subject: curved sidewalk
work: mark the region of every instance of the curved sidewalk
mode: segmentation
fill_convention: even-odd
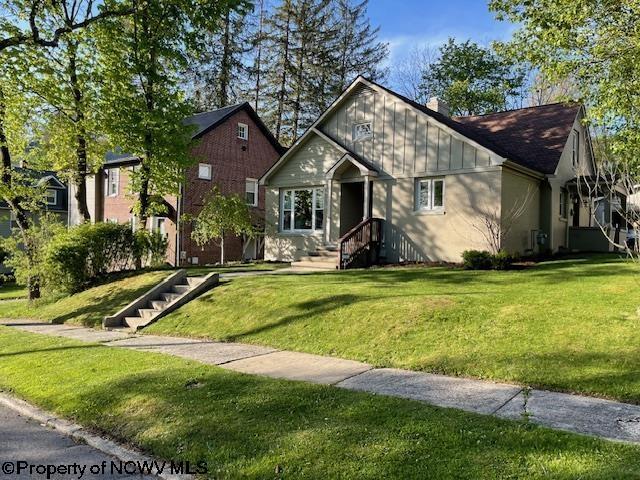
[[[530,421],[547,427],[619,441],[640,443],[640,406],[583,396],[525,388],[521,386],[389,368],[375,368],[362,362],[281,350],[253,345],[234,343],[225,343],[194,339],[146,335],[130,335],[124,332],[108,331],[62,325],[45,324],[29,320],[2,320],[0,324],[35,333],[59,336],[116,347],[150,351],[172,355],[249,374],[331,385],[341,388],[422,401],[432,405],[457,409],[509,419]]]

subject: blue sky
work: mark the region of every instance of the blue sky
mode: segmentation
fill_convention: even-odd
[[[460,40],[470,39],[481,44],[488,44],[493,40],[509,39],[516,25],[495,20],[493,13],[488,10],[487,2],[483,0],[369,0],[369,15],[373,26],[380,26],[380,39],[390,43],[390,60],[392,64],[408,52],[415,45],[427,45],[438,46],[450,36]]]

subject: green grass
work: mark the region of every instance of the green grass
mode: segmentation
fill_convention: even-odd
[[[0,387],[90,428],[105,432],[161,458],[207,462],[211,478],[336,478],[361,479],[532,478],[591,479],[640,478],[640,451],[638,447],[553,431],[528,424],[427,406],[418,402],[346,391],[337,388],[248,376],[160,354],[126,350],[20,332],[0,326]]]
[[[110,282],[99,285],[77,294],[54,298],[44,298],[31,303],[24,299],[12,301],[0,302],[0,318],[31,318],[48,321],[54,323],[73,323],[94,326],[100,325],[105,316],[113,314],[156,284],[171,273],[166,271],[157,271],[137,274],[118,275],[110,278]]]
[[[360,360],[378,365],[520,383],[537,387],[602,396],[640,404],[640,317],[636,311],[640,304],[639,271],[637,266],[608,257],[545,262],[532,269],[503,272],[479,272],[440,268],[390,268],[329,274],[273,276],[236,279],[225,283],[151,326],[148,333],[203,337],[226,341],[244,342]]]
[[[14,282],[9,282],[0,284],[0,300],[11,300],[21,298],[26,298],[27,294],[27,290],[26,287],[18,285]]]

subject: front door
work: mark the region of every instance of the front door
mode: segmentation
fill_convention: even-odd
[[[361,222],[364,216],[364,182],[346,182],[341,184],[340,207],[340,235],[341,237],[359,223]]]

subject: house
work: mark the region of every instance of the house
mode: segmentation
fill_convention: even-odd
[[[445,103],[435,98],[424,106],[359,76],[260,180],[266,191],[266,260],[301,261],[300,265],[332,267],[347,267],[365,253],[386,262],[423,261],[459,262],[465,249],[490,249],[497,229],[499,248],[520,254],[571,249],[572,241],[589,246],[597,235],[591,221],[592,208],[606,209],[610,218],[611,208],[603,203],[596,207],[583,197],[575,177],[593,175],[593,154],[588,130],[583,126],[584,108],[576,104],[553,104],[486,115],[457,118],[450,117]]]
[[[164,233],[168,239],[167,262],[174,265],[218,263],[220,257],[220,247],[213,244],[201,247],[191,240],[191,221],[184,221],[185,215],[194,216],[199,213],[209,192],[215,186],[225,195],[234,193],[245,197],[257,219],[264,218],[264,190],[257,185],[259,177],[273,165],[283,152],[282,148],[249,104],[242,103],[195,115],[184,120],[186,124],[193,125],[194,131],[192,138],[197,141],[192,152],[197,161],[186,172],[186,180],[182,186],[180,195],[164,197],[166,212],[161,216],[151,217],[148,221],[149,228]],[[100,171],[88,181],[87,190],[88,205],[91,217],[97,221],[128,223],[135,227],[135,216],[132,212],[134,201],[129,185],[131,172],[141,161],[135,156],[111,151]],[[258,258],[262,255],[263,239],[244,240],[230,235],[225,241],[225,258],[231,260],[238,260]],[[76,207],[72,213],[74,223],[80,223]]]
[[[46,185],[45,196],[43,200],[43,207],[45,211],[55,214],[59,221],[66,225],[68,221],[68,189],[66,183],[59,177],[57,173],[52,171],[38,170],[22,167],[15,167],[14,170],[26,180],[24,181],[30,181],[34,184],[40,186]],[[12,229],[17,227],[14,216],[6,202],[0,200],[0,237],[5,238],[10,236]]]

